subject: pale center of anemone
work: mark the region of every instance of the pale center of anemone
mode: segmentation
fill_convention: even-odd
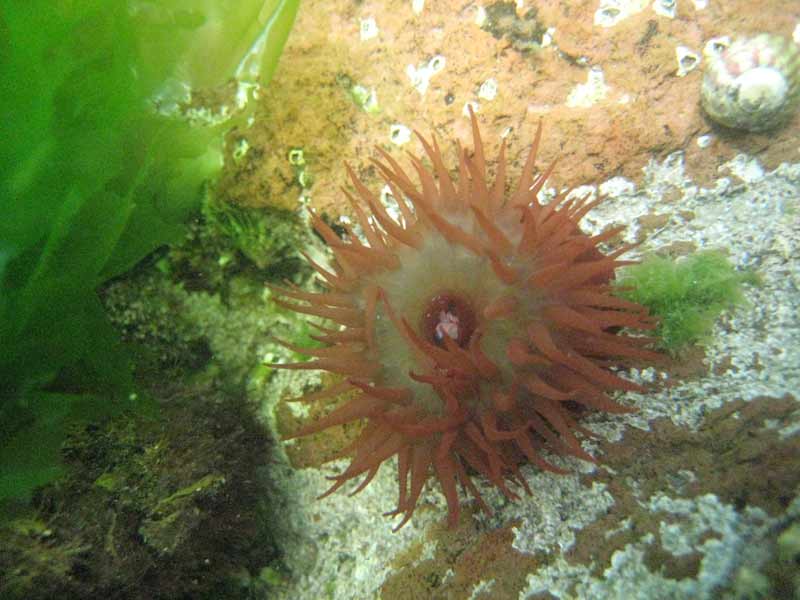
[[[493,301],[509,293],[509,286],[497,277],[488,259],[460,245],[450,243],[435,228],[425,231],[422,247],[418,249],[401,246],[395,249],[401,264],[399,269],[381,272],[370,281],[383,289],[391,306],[398,318],[405,319],[421,338],[443,348],[446,335],[465,349],[477,327],[481,332],[480,348],[502,370],[501,377],[510,380],[512,373],[507,371],[506,347],[511,338],[524,334],[523,323],[531,318],[536,309],[533,305],[522,307],[518,319],[500,319],[488,322],[483,318],[482,310]],[[391,320],[385,306],[378,302],[375,324],[376,357],[383,369],[376,378],[376,384],[394,388],[407,388],[413,392],[415,405],[432,414],[442,414],[443,402],[431,385],[414,380],[408,373],[423,375],[431,373],[430,361],[410,345],[408,341]],[[450,214],[448,219],[468,231],[474,231],[471,217]],[[529,294],[523,298],[523,304],[533,303],[535,299]]]

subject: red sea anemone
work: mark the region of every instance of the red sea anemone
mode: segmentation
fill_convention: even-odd
[[[488,511],[471,477],[479,473],[511,499],[518,497],[508,483],[516,483],[530,493],[518,466],[525,460],[547,471],[562,472],[545,459],[547,452],[594,460],[582,447],[575,434],[589,435],[575,420],[584,408],[616,413],[630,410],[609,399],[608,391],[641,389],[609,369],[621,358],[650,359],[656,356],[645,348],[650,339],[623,333],[655,326],[644,307],[613,296],[610,285],[625,248],[604,255],[598,247],[621,232],[619,227],[591,237],[581,232],[578,223],[599,202],[568,197],[564,192],[545,205],[536,198],[554,166],[534,176],[534,165],[541,134],[541,123],[515,189],[506,191],[505,141],[501,147],[493,185],[488,184],[486,160],[476,118],[472,115],[474,153],[459,148],[458,175],[454,182],[435,140],[420,139],[432,167],[411,155],[419,185],[384,151],[375,163],[399,207],[399,218],[393,218],[378,198],[348,169],[357,196],[346,193],[364,238],[360,238],[347,226],[346,242],[312,212],[313,225],[334,252],[330,270],[307,258],[325,282],[326,292],[312,293],[293,288],[274,288],[281,306],[329,320],[337,325],[318,329],[322,348],[290,348],[316,358],[312,361],[281,366],[294,369],[320,369],[345,376],[341,383],[302,398],[311,402],[335,398],[347,391],[355,392],[349,401],[292,435],[298,437],[361,419],[366,425],[347,451],[353,459],[325,495],[363,474],[357,493],[371,481],[383,462],[397,455],[399,488],[398,507],[388,515],[403,515],[398,528],[411,518],[425,482],[434,474],[447,500],[451,527],[459,518],[458,481]]]

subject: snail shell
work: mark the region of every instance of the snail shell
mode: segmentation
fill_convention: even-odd
[[[701,104],[706,113],[715,121],[728,127],[756,132],[772,129],[787,120],[800,99],[800,50],[793,41],[774,35],[762,34],[753,38],[736,40],[729,44],[720,37],[707,44],[705,54],[707,62],[701,90]]]

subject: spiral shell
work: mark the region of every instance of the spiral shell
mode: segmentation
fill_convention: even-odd
[[[756,132],[772,129],[788,119],[800,99],[800,50],[793,41],[774,35],[762,34],[753,38],[736,40],[729,44],[721,37],[706,44],[705,54],[707,61],[701,92],[701,104],[706,113],[715,121],[728,127]]]

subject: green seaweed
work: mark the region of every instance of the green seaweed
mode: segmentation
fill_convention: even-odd
[[[304,236],[306,231],[296,214],[291,211],[271,207],[263,208],[255,208],[239,206],[210,194],[202,206],[202,215],[213,236],[220,236],[229,242],[250,261],[259,268],[282,274],[295,269],[286,269],[286,263],[300,261],[297,248],[305,245]]]
[[[0,500],[26,497],[33,489],[60,474],[59,450],[68,427],[126,409],[149,411],[153,405],[134,389],[131,357],[107,319],[95,290],[104,282],[126,272],[157,247],[179,241],[185,232],[183,223],[199,206],[203,182],[219,173],[225,124],[195,127],[176,112],[164,110],[169,91],[199,85],[222,85],[233,75],[244,55],[247,75],[264,83],[270,79],[296,13],[299,0],[242,1],[233,8],[221,0],[116,1],[44,2],[6,2],[0,10],[0,110],[4,116],[0,130],[0,333]],[[261,53],[249,53],[259,39],[265,40]]]
[[[626,268],[618,281],[618,295],[646,306],[660,320],[656,332],[659,339],[659,346],[673,355],[693,344],[703,343],[708,337],[716,320],[723,310],[742,304],[744,299],[742,289],[743,283],[753,283],[757,281],[755,274],[737,271],[722,253],[714,251],[702,251],[677,262],[658,256],[646,257],[640,264]]]

